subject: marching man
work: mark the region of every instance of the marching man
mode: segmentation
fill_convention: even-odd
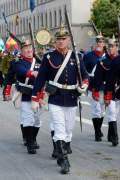
[[[66,174],[69,172],[70,168],[70,164],[68,159],[68,155],[66,147],[69,146],[70,149],[70,145],[72,138],[72,133],[75,122],[76,113],[77,105],[77,98],[79,94],[77,90],[78,86],[78,75],[76,62],[74,52],[73,52],[69,49],[70,43],[70,39],[68,31],[66,29],[62,28],[55,34],[56,42],[56,48],[54,51],[47,54],[44,57],[41,65],[39,71],[34,87],[32,97],[32,106],[35,111],[39,104],[39,102],[42,103],[41,99],[38,94],[38,92],[41,92],[46,82],[46,90],[49,94],[48,105],[49,105],[49,109],[53,122],[54,130],[54,134],[53,138],[55,143],[56,143],[57,153],[57,163],[61,168],[61,172],[62,174]],[[82,88],[79,88],[79,93],[81,89],[81,92],[85,92],[88,86],[88,75],[85,68],[82,60],[80,58],[80,67],[83,81]]]
[[[87,71],[88,72],[90,77],[90,81],[88,89],[88,96],[90,97],[91,103],[91,112],[92,120],[94,128],[95,134],[95,141],[99,142],[100,141],[102,140],[103,133],[101,132],[101,128],[104,116],[104,105],[99,102],[101,101],[95,101],[92,96],[92,92],[94,80],[94,75],[96,68],[97,63],[103,59],[104,59],[105,55],[104,48],[105,45],[104,40],[104,36],[103,38],[102,34],[98,34],[100,35],[96,36],[96,45],[94,49],[90,52],[85,54],[83,58]],[[99,79],[98,80],[99,82]]]
[[[23,135],[24,141],[26,141],[25,144],[27,145],[27,149],[29,154],[35,154],[37,148],[38,150],[39,146],[36,141],[36,138],[40,127],[39,112],[39,108],[37,112],[33,112],[32,108],[31,107],[31,103],[32,87],[35,79],[38,73],[39,64],[36,63],[34,58],[33,57],[33,49],[30,41],[28,40],[27,40],[23,42],[21,46],[21,57],[11,61],[6,80],[6,84],[4,89],[3,92],[4,99],[5,101],[9,101],[11,98],[10,94],[11,92],[11,88],[14,78],[16,78],[16,88],[19,93],[17,94],[21,95],[21,100],[20,115],[21,127]],[[43,95],[41,91],[40,97],[42,98]]]
[[[106,84],[106,81],[109,75],[109,74],[111,67],[111,63],[115,61],[115,57],[116,59],[118,56],[118,44],[115,39],[114,37],[111,39],[109,39],[108,44],[108,53],[107,53],[105,58],[99,62],[98,62],[95,73],[94,79],[94,83],[93,87],[92,92],[93,99],[97,102],[100,102],[104,104],[104,97],[103,99],[104,91],[105,87],[109,86],[109,84]],[[116,119],[117,121],[117,106],[115,101],[113,100],[111,100],[109,104],[106,108],[106,117],[108,121],[108,141],[113,143],[112,144],[113,146],[117,146],[118,142],[117,124]],[[99,133],[100,129],[99,128],[97,133]],[[102,90],[103,88],[103,92]],[[106,95],[105,96],[106,98]]]

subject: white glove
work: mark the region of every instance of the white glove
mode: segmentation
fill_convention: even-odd
[[[38,73],[37,71],[33,71],[32,74],[35,78],[37,77]]]
[[[80,88],[78,85],[77,90],[78,92],[82,94],[83,93],[85,93],[88,87],[88,85],[87,84],[83,84]]]
[[[37,112],[37,111],[39,108],[39,102],[33,101],[31,101],[31,106],[33,111],[36,112]]]

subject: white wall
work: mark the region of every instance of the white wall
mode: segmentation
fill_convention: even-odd
[[[72,6],[71,4],[72,10],[72,23],[78,24],[83,23],[88,23],[88,21],[90,18],[90,8],[92,4],[92,2],[91,4],[92,0],[71,0]]]

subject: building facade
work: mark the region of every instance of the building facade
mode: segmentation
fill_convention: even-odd
[[[2,13],[4,12],[8,23],[8,26],[9,30],[18,36],[27,36],[29,35],[29,31],[28,24],[30,20],[32,23],[33,29],[36,34],[40,29],[44,28],[48,28],[52,34],[60,27],[61,21],[65,24],[65,20],[64,11],[66,5],[69,14],[73,32],[76,44],[79,49],[82,48],[86,48],[90,47],[93,37],[94,33],[92,28],[88,22],[90,18],[90,10],[92,6],[92,0],[35,0],[35,8],[33,12],[31,13],[29,4],[29,0],[1,0],[0,3],[0,35],[3,39],[7,36],[6,27],[7,26],[4,21]]]

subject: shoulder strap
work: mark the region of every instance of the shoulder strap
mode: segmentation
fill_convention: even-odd
[[[33,59],[30,70],[32,71],[34,68],[36,60],[34,57]],[[28,76],[25,80],[25,84],[27,85],[29,80]]]
[[[69,50],[61,66],[56,75],[54,79],[54,82],[57,82],[64,69],[68,62],[70,58],[72,51],[73,50]]]

